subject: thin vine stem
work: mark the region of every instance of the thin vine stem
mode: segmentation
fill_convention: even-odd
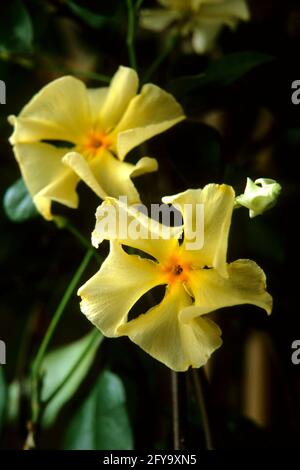
[[[172,416],[173,438],[173,450],[182,450],[186,448],[187,415],[187,399],[186,374],[173,371],[171,371],[171,379],[172,401]]]
[[[132,0],[127,0],[128,21],[127,38],[127,46],[130,66],[134,69],[137,70],[137,62],[134,42],[135,38],[136,16],[136,12],[132,2]]]
[[[135,10],[137,13],[140,9],[144,0],[137,0],[135,6]]]
[[[167,57],[174,48],[177,43],[178,37],[173,35],[169,38],[168,38],[164,47],[160,53],[155,59],[153,62],[148,68],[145,73],[143,77],[142,83],[144,83],[149,82],[149,81],[152,77],[161,64]]]
[[[76,227],[68,221],[64,224],[64,228],[70,232],[80,243],[82,246],[89,250],[91,250],[94,257],[97,261],[97,262],[102,263],[103,259],[93,247],[88,239],[83,235],[82,235]]]
[[[205,437],[206,445],[206,450],[214,450],[215,446],[213,440],[212,427],[208,408],[206,388],[207,388],[207,381],[203,367],[199,371],[196,369],[192,369],[191,374],[194,387],[195,393],[201,415]]]
[[[173,434],[173,444],[174,450],[180,450],[180,428],[179,407],[179,403],[178,376],[176,372],[172,371],[171,372],[171,378],[172,400],[172,412]]]
[[[37,424],[40,412],[40,392],[42,372],[42,366],[47,349],[59,322],[72,295],[79,282],[93,255],[93,250],[89,249],[86,253],[83,259],[71,280],[60,302],[59,303],[51,321],[45,336],[40,346],[32,367],[32,422]]]

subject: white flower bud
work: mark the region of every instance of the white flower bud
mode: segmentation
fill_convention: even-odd
[[[250,218],[254,218],[255,216],[260,215],[267,210],[273,207],[276,203],[281,191],[281,185],[273,179],[261,178],[257,179],[254,183],[250,178],[247,178],[247,182],[245,190],[243,194],[235,198],[236,207],[244,206],[249,209]]]

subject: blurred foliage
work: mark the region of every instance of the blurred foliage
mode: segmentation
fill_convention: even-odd
[[[42,425],[49,426],[54,423],[57,416],[61,408],[75,393],[89,370],[103,336],[96,330],[94,330],[85,337],[70,344],[59,348],[46,355],[43,366],[45,379],[43,385],[42,395],[42,400],[49,403],[42,418]]]
[[[208,65],[207,69],[199,75],[184,76],[176,79],[171,82],[169,88],[170,92],[180,99],[185,95],[195,91],[201,92],[204,96],[218,88],[226,87],[245,75],[259,65],[272,61],[274,58],[266,54],[246,52],[242,53],[228,54]]]
[[[4,195],[3,200],[3,206],[7,217],[13,222],[23,222],[27,220],[37,216],[38,212],[35,206],[24,182],[22,178],[20,178],[12,185],[7,189]]]
[[[65,442],[64,449],[83,450],[103,450],[112,449],[129,450],[133,448],[133,440],[129,421],[126,409],[126,404],[125,391],[121,381],[116,375],[108,371],[103,371],[100,375],[94,387],[90,392],[83,404],[73,415],[69,424],[66,430]]]
[[[32,51],[33,35],[33,28],[31,18],[26,8],[21,0],[14,0],[6,4],[1,15],[0,22],[0,53],[3,57],[7,56],[11,53],[27,53]]]
[[[0,434],[4,423],[5,414],[7,389],[5,380],[4,375],[4,371],[1,367],[0,372]]]
[[[298,232],[295,225],[300,203],[298,164],[300,152],[300,109],[291,104],[291,82],[299,77],[300,7],[297,1],[251,0],[252,21],[239,26],[235,32],[224,29],[216,48],[209,57],[182,53],[178,40],[170,48],[166,38],[137,28],[136,48],[139,73],[142,78],[156,58],[163,54],[160,64],[153,72],[151,81],[178,94],[188,117],[187,121],[146,143],[142,153],[159,159],[160,172],[137,179],[136,184],[146,203],[158,202],[162,196],[213,182],[232,183],[238,195],[244,189],[246,178],[271,177],[282,183],[283,192],[277,207],[262,217],[250,221],[246,209],[234,212],[229,248],[229,259],[246,258],[255,259],[267,273],[268,287],[274,298],[274,312],[270,318],[247,306],[219,313],[217,317],[223,332],[224,344],[210,362],[211,394],[223,448],[290,447],[299,445],[300,389],[299,371],[291,362],[291,345],[300,333],[300,319],[298,313]],[[83,249],[73,235],[38,217],[31,218],[36,211],[22,181],[8,141],[11,130],[6,118],[10,114],[17,114],[28,100],[46,83],[64,74],[74,74],[93,87],[104,86],[120,64],[129,65],[126,45],[127,23],[126,1],[120,0],[100,1],[92,0],[14,0],[2,6],[0,21],[0,78],[7,84],[7,104],[0,107],[1,198],[3,202],[0,211],[0,339],[7,343],[7,365],[0,368],[0,423],[2,448],[22,448],[25,440],[26,424],[30,416],[28,377],[32,360],[51,320],[51,316],[81,258]],[[58,390],[44,410],[44,421],[39,444],[40,448],[109,449],[128,449],[171,448],[172,442],[169,371],[151,359],[126,339],[106,340],[99,346],[100,336],[92,340],[88,333],[88,322],[80,313],[77,299],[74,295],[56,333],[44,366],[44,400]],[[266,331],[271,341],[270,370],[272,393],[266,397],[270,410],[266,424],[259,426],[246,419],[243,398],[245,345],[254,331]],[[88,238],[95,222],[90,216],[98,205],[98,198],[80,184],[80,206],[77,212],[55,205],[55,212],[66,217]],[[204,435],[195,397],[189,397],[187,418],[187,446],[204,448]],[[98,263],[93,261],[81,280],[87,280],[98,268]],[[138,149],[129,154],[129,160],[135,161],[142,152]],[[144,0],[143,7],[153,7],[156,2]],[[106,256],[107,248],[105,244],[100,248],[101,255]],[[144,298],[144,309],[150,307]]]

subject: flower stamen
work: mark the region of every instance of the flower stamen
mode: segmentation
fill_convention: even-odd
[[[174,270],[174,274],[177,275],[179,275],[183,272],[183,268],[179,265],[178,265],[176,266],[175,266]]]
[[[85,139],[82,147],[82,151],[87,157],[88,158],[92,158],[96,156],[104,149],[108,149],[112,145],[112,141],[110,137],[106,133],[98,131],[91,131]]]
[[[173,255],[168,261],[168,262],[161,267],[161,271],[166,279],[166,284],[173,284],[177,282],[187,282],[189,275],[190,268],[191,270],[190,264],[183,260],[178,255]]]

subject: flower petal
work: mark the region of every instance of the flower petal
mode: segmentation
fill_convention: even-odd
[[[178,247],[178,239],[182,232],[182,227],[170,227],[166,228],[154,220],[149,218],[146,214],[141,211],[141,206],[134,207],[127,204],[126,199],[123,196],[121,201],[113,198],[107,198],[97,210],[96,215],[96,225],[92,235],[92,244],[96,247],[104,240],[117,240],[122,244],[135,248],[149,254],[157,260],[162,261],[168,258],[173,251]],[[147,210],[144,205],[143,210]]]
[[[212,269],[204,270],[196,270],[191,272],[188,286],[192,292],[195,299],[195,303],[199,308],[200,315],[225,307],[244,304],[252,304],[264,309],[270,315],[272,308],[272,297],[266,290],[266,278],[262,269],[253,261],[240,259],[228,265],[228,278],[226,279],[218,274],[216,270]],[[184,320],[190,319],[193,312],[186,311]]]
[[[69,152],[64,156],[63,161],[64,164],[72,169],[82,181],[84,181],[99,197],[103,199],[106,197],[106,194],[99,184],[88,162],[80,153],[76,152]]]
[[[131,164],[119,161],[108,150],[104,150],[89,163],[83,156],[76,152],[70,152],[64,157],[63,162],[67,165],[102,199],[106,197],[119,197],[120,195],[127,196],[129,204],[135,204],[140,202],[140,197],[131,179],[133,177],[157,170],[157,163],[155,159],[145,157],[138,161],[136,165]]]
[[[205,52],[211,50],[214,45],[216,39],[221,29],[221,23],[213,24],[209,24],[199,23],[195,28],[193,32],[192,41],[193,48],[196,53],[201,54],[205,53]]]
[[[164,30],[169,27],[172,23],[180,18],[180,12],[174,10],[152,9],[143,9],[140,14],[140,26],[151,31],[160,32]]]
[[[143,142],[158,134],[163,132],[171,127],[185,118],[183,110],[179,104],[172,95],[166,92],[160,88],[152,84],[148,84],[143,86],[141,93],[132,99],[124,115],[113,133],[117,138],[117,154],[120,159],[124,159],[129,151]]]
[[[158,3],[165,7],[166,8],[168,8],[176,10],[193,10],[191,9],[197,10],[202,3],[214,1],[221,1],[219,0],[158,0]]]
[[[126,321],[128,313],[132,307],[138,300],[142,296],[149,290],[159,284],[157,264],[152,261],[140,258],[140,257],[126,254],[118,242],[111,242],[109,255],[104,262],[98,272],[79,289],[78,294],[81,298],[81,310],[94,325],[106,336],[112,337],[119,336],[118,327]]]
[[[10,116],[9,119],[10,123],[14,125],[15,129],[10,139],[11,144],[20,143],[28,143],[43,140],[59,140],[68,141],[75,143],[79,141],[81,136],[85,134],[88,130],[90,125],[90,112],[86,88],[83,82],[73,77],[68,76],[57,79],[40,90],[23,109],[18,117]]]
[[[242,20],[246,21],[250,19],[250,13],[248,5],[246,0],[227,0],[222,2],[209,4],[204,4],[201,8],[199,15],[203,21],[208,20],[214,20],[219,23],[227,24],[227,25],[232,27],[236,24],[237,20]]]
[[[90,110],[91,114],[92,122],[95,126],[98,122],[101,109],[107,98],[109,87],[99,87],[101,88],[87,89],[87,92]]]
[[[138,77],[136,71],[130,68],[122,66],[121,65],[113,78],[109,87],[107,95],[102,107],[99,115],[101,124],[106,131],[116,126],[116,125],[122,117],[132,98],[136,95],[138,88]]]
[[[201,318],[193,318],[187,322],[181,322],[181,313],[186,308],[192,309],[197,317],[197,307],[189,307],[191,303],[191,299],[186,293],[183,287],[179,286],[178,288],[168,289],[163,301],[158,305],[139,317],[125,324],[122,324],[118,329],[118,333],[129,336],[131,340],[152,356],[172,369],[176,371],[184,371],[190,367],[199,367],[205,364],[214,350],[218,348],[222,342],[220,338],[221,333],[219,327],[212,321]]]
[[[208,184],[203,189],[189,190],[174,196],[169,196],[162,198],[163,202],[174,205],[179,208],[183,215],[185,237],[183,246],[192,262],[200,267],[208,266],[216,268],[222,276],[227,276],[227,268],[226,259],[228,239],[235,194],[231,186],[226,185]],[[195,250],[193,246],[197,247],[197,241],[200,236],[200,230],[203,230],[203,248]],[[204,211],[204,228],[201,224],[201,207]]]
[[[79,180],[77,176],[63,165],[62,160],[63,155],[69,150],[62,148],[56,148],[51,145],[43,143],[35,143],[29,144],[23,143],[14,146],[14,152],[20,167],[22,175],[30,193],[41,214],[48,220],[52,220],[51,209],[51,201],[56,201],[75,209],[78,205],[78,197],[76,191],[76,187]]]

